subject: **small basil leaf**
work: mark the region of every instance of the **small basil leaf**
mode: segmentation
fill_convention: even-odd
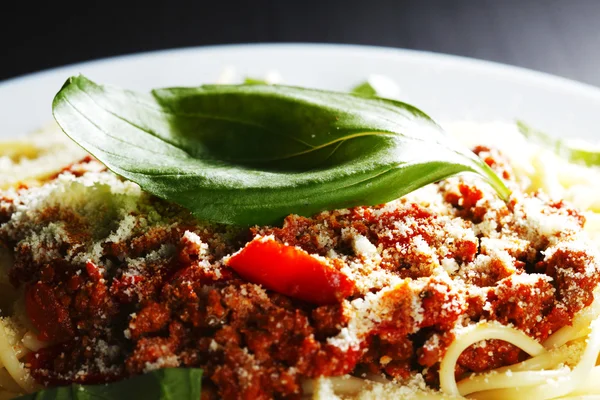
[[[189,368],[168,368],[157,370],[114,383],[94,385],[80,385],[76,384],[44,390],[18,398],[17,400],[128,400],[134,399],[157,400],[170,400],[174,399],[189,400],[200,400],[201,392],[202,369]]]
[[[373,87],[368,81],[366,81],[352,88],[351,93],[366,96],[377,96],[378,94],[376,90]]]
[[[351,93],[367,97],[379,97],[391,99],[400,99],[400,89],[395,81],[384,75],[371,74],[366,81],[354,87],[351,91]]]
[[[200,219],[240,225],[276,223],[290,213],[309,215],[323,210],[387,202],[427,184],[461,172],[473,172],[483,176],[505,199],[509,194],[508,189],[486,164],[471,152],[457,145],[424,113],[408,104],[386,99],[365,97],[343,93],[274,85],[210,85],[193,88],[175,88],[155,90],[150,96],[113,87],[97,85],[84,77],[72,77],[54,99],[53,108],[54,117],[65,133],[116,173],[137,183],[148,192],[186,207]]]
[[[589,144],[585,144],[588,148],[580,147],[574,142],[554,137],[546,133],[534,129],[522,121],[517,121],[517,125],[520,131],[525,137],[533,142],[545,147],[549,149],[560,157],[572,162],[584,164],[588,166],[600,166],[600,148],[589,148]]]
[[[263,79],[259,79],[250,77],[246,77],[244,80],[244,84],[249,84],[247,85],[256,84],[256,85],[263,84],[269,84]]]

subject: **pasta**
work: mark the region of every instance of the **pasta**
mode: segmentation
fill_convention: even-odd
[[[600,354],[600,295],[596,289],[590,305],[578,297],[561,307],[571,307],[572,319],[562,316],[556,332],[550,328],[538,331],[538,338],[514,324],[481,317],[471,322],[467,316],[466,289],[457,290],[453,280],[461,267],[448,256],[438,266],[435,251],[421,238],[414,245],[420,249],[418,262],[425,268],[436,269],[434,281],[419,280],[421,277],[395,276],[379,266],[387,261],[381,249],[369,242],[366,229],[361,233],[348,225],[341,230],[339,237],[328,236],[322,230],[315,234],[314,243],[293,243],[296,236],[284,232],[285,228],[256,227],[254,240],[272,245],[283,238],[296,245],[297,257],[315,249],[310,258],[340,266],[340,271],[351,278],[362,296],[352,301],[343,301],[344,313],[352,316],[311,332],[299,348],[322,346],[313,352],[323,370],[329,373],[307,373],[294,393],[317,399],[414,398],[415,399],[465,398],[489,399],[535,398],[535,399],[576,398],[600,394],[600,366],[596,362]],[[117,264],[124,261],[135,273],[119,272],[118,282],[122,290],[114,296],[129,305],[137,294],[135,284],[147,279],[141,271],[144,267],[160,271],[161,261],[177,254],[178,262],[190,263],[202,271],[203,279],[215,279],[228,272],[224,268],[243,249],[228,247],[226,239],[236,234],[229,231],[206,234],[213,227],[181,228],[178,211],[162,221],[156,214],[155,200],[144,197],[135,184],[120,181],[64,139],[53,136],[46,148],[33,141],[11,142],[0,147],[0,171],[5,171],[0,187],[5,190],[0,206],[6,221],[19,220],[7,228],[3,234],[17,242],[24,254],[31,246],[42,243],[45,254],[32,253],[37,262],[50,264],[51,256],[86,265],[82,275],[91,277],[82,283],[71,277],[70,286],[104,284],[100,262]],[[551,227],[576,232],[564,239],[557,239],[552,248],[547,243],[539,246],[547,259],[552,257],[552,251],[569,255],[600,247],[600,194],[594,184],[600,176],[598,169],[568,163],[541,147],[526,142],[512,124],[448,123],[446,128],[470,147],[485,146],[480,156],[489,157],[497,168],[504,168],[489,148],[497,148],[507,157],[514,172],[513,184],[530,193],[541,190],[551,197],[566,199],[582,210],[587,221],[584,235],[577,226]],[[25,295],[22,289],[16,290],[7,282],[8,271],[18,267],[21,275],[30,272],[19,263],[18,254],[0,249],[2,319],[0,319],[0,399],[40,390],[43,375],[35,371],[48,369],[24,360],[59,341],[60,335],[71,337],[74,327],[59,321],[57,330],[40,332],[40,319],[28,314],[25,302],[46,295],[45,282],[53,282],[55,270],[35,283],[27,283],[39,291]],[[108,342],[113,333],[95,343],[90,358],[106,357],[99,364],[88,364],[110,377],[124,373],[121,368],[125,362],[128,373],[178,366],[188,357],[191,359],[227,349],[227,344],[202,335],[194,345],[202,348],[202,353],[166,353],[155,359],[146,358],[146,352],[125,359],[117,344],[119,340],[137,340],[135,348],[160,339],[161,346],[174,346],[169,341],[180,327],[166,322],[157,329],[162,333],[155,338],[152,323],[143,318],[149,312],[149,320],[159,320],[164,313],[162,303],[154,300],[129,315],[124,335],[113,343]],[[374,351],[373,361],[361,364],[378,371],[345,367],[350,354],[365,345],[363,338],[379,328],[382,332],[404,317],[412,319],[410,322],[430,336],[418,336],[418,328],[388,342],[396,346],[412,346],[419,341],[419,353],[415,349],[408,357],[410,363],[397,361],[390,354],[396,353]],[[282,322],[291,305],[281,306],[256,285],[241,284],[230,290],[227,287],[207,301],[213,314],[206,317],[211,330],[220,325],[227,314],[218,309],[236,296],[263,302],[257,307],[263,311],[277,309]],[[499,261],[509,250],[497,248],[499,237],[488,236],[480,226],[477,237],[469,230],[474,223],[464,223],[440,209],[440,215],[448,220],[440,229],[452,230],[452,240],[443,245],[466,253],[485,247],[489,255],[498,254]],[[438,189],[426,188],[408,196],[406,201],[434,211],[443,193],[443,202],[451,203],[457,187],[461,190],[459,213],[468,206],[473,189],[466,177],[439,183]],[[460,361],[466,350],[491,342],[497,350],[520,357],[516,362],[499,362],[501,366],[475,372],[464,365],[475,365],[475,361]],[[543,273],[517,273],[509,264],[502,266],[509,289],[522,286],[533,292],[532,299],[543,295],[556,302],[554,290]],[[539,230],[553,222],[544,207],[538,215],[548,217],[548,224],[540,220],[534,228],[521,226],[523,233],[514,234],[511,253],[527,252],[520,247],[526,235],[531,243],[546,237]],[[429,318],[422,302],[440,297],[445,315],[430,325],[423,321]],[[67,204],[78,212],[40,228],[41,214],[54,212]],[[253,358],[232,348],[227,357],[238,357],[246,371],[227,371],[239,380],[251,373]],[[325,214],[320,221],[290,220],[296,224],[339,223],[355,211],[341,210],[336,214]],[[543,197],[539,204],[558,210],[562,222],[576,219],[575,211]],[[398,214],[409,207],[400,201],[368,210],[372,215]],[[212,380],[221,394],[233,398],[220,382],[225,374],[220,367],[213,371]],[[584,277],[567,277],[590,285],[597,273],[594,259]],[[91,233],[71,232],[70,219],[92,228]],[[321,318],[321,314],[330,311],[315,307],[311,319],[334,320],[333,313]],[[47,185],[42,200],[26,190]],[[247,343],[264,341],[267,334],[246,337]],[[485,311],[485,303],[479,315],[499,316],[503,311]],[[379,333],[375,339],[383,349],[387,333]],[[296,379],[276,369],[277,380]],[[474,270],[482,267],[473,260],[463,262]],[[29,236],[16,232],[24,226],[33,232]],[[432,362],[425,360],[428,353],[441,355]],[[418,356],[422,372],[414,373],[414,365]],[[468,290],[479,290],[486,285],[469,284]],[[397,314],[398,309],[411,308],[411,314]],[[300,362],[290,369],[311,369]],[[461,279],[475,281],[483,277],[461,276]],[[114,358],[121,366],[108,366]],[[327,362],[340,357],[332,368]],[[488,362],[491,365],[498,360],[490,355]],[[411,299],[400,294],[418,293]],[[28,193],[17,200],[21,189]],[[537,202],[523,204],[531,209]],[[337,239],[345,245],[335,248]],[[56,161],[58,151],[65,156]],[[507,300],[502,306],[519,301]],[[416,212],[403,218],[415,218]],[[353,255],[338,254],[343,250]],[[235,334],[226,340],[235,341]]]

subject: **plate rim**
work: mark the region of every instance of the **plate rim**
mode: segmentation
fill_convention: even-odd
[[[194,46],[145,51],[123,54],[67,64],[20,75],[0,81],[0,91],[4,91],[11,86],[57,74],[70,69],[96,67],[107,64],[129,61],[136,59],[149,59],[155,57],[159,58],[181,54],[216,51],[223,52],[247,51],[249,49],[271,50],[320,51],[340,51],[348,53],[376,53],[380,56],[405,57],[418,61],[435,60],[451,65],[474,69],[502,75],[506,78],[519,79],[531,79],[534,85],[553,86],[560,90],[567,90],[581,92],[581,94],[600,98],[600,87],[565,77],[524,67],[493,61],[439,52],[382,46],[355,44],[289,42],[273,43],[266,43],[240,43]]]

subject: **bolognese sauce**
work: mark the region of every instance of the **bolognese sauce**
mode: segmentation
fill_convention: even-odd
[[[303,380],[325,376],[377,374],[401,381],[420,373],[431,387],[438,387],[437,369],[447,347],[452,343],[457,329],[480,321],[495,321],[515,327],[540,342],[571,322],[575,314],[591,304],[600,276],[595,253],[581,238],[585,219],[576,209],[541,194],[521,194],[507,161],[494,149],[479,147],[474,150],[513,187],[513,197],[505,204],[482,182],[470,177],[449,178],[385,205],[323,212],[311,217],[289,215],[279,227],[228,227],[196,221],[187,211],[142,192],[134,183],[122,181],[89,157],[36,186],[0,192],[0,242],[14,253],[9,282],[24,292],[24,306],[30,323],[45,347],[28,355],[25,362],[38,383],[49,386],[106,382],[166,367],[202,367],[206,378],[205,395],[229,399],[301,398]],[[455,376],[517,363],[527,356],[521,349],[500,340],[490,340],[470,346],[459,358]]]

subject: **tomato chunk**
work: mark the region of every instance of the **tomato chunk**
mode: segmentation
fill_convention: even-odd
[[[260,284],[271,290],[294,298],[321,305],[335,303],[352,294],[354,290],[354,283],[344,274],[336,269],[326,262],[318,259],[301,249],[280,243],[269,237],[258,237],[250,242],[240,251],[227,260],[226,264],[234,270],[243,278],[251,282]]]
[[[26,291],[25,299],[26,311],[32,323],[39,332],[38,338],[43,341],[60,342],[70,339],[74,334],[72,323],[67,310],[58,301],[52,290],[48,285],[39,282],[28,287]]]

